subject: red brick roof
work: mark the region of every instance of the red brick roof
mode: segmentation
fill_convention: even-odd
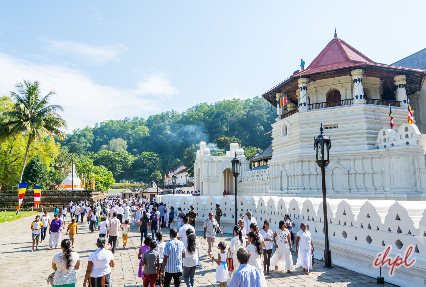
[[[348,44],[344,41],[338,38],[333,38],[308,67],[308,68],[291,76],[294,77],[298,77],[318,73],[342,68],[353,67],[368,64],[376,64],[376,63]]]

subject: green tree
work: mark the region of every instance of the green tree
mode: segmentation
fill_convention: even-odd
[[[86,183],[89,190],[90,188],[90,184],[94,178],[95,180],[95,190],[103,191],[104,192],[108,190],[115,182],[112,172],[105,167],[101,165],[95,167],[93,159],[87,156],[76,157],[75,163],[76,165],[77,174],[83,174],[86,178]]]
[[[25,168],[24,171],[23,176],[23,180],[31,185],[42,185],[44,189],[48,183],[48,167],[45,163],[41,161],[40,155],[36,155],[28,164]]]
[[[134,160],[134,158],[131,154],[126,151],[119,151],[115,152],[107,150],[103,150],[98,152],[93,155],[94,163],[96,165],[102,165],[104,166],[116,176],[130,169]]]
[[[118,151],[126,151],[127,149],[127,142],[121,138],[116,138],[118,139],[113,139],[109,141],[108,145],[103,145],[101,148],[101,150],[107,150],[115,152]]]
[[[246,158],[248,160],[253,157],[256,153],[258,149],[259,149],[260,154],[261,153],[263,152],[262,149],[261,149],[255,147],[249,146],[251,147],[243,147]]]
[[[51,91],[44,98],[40,94],[39,84],[37,81],[33,83],[24,80],[24,84],[20,83],[17,86],[19,93],[10,92],[15,101],[13,109],[4,113],[8,119],[0,124],[0,141],[20,134],[24,134],[28,135],[24,160],[20,173],[19,182],[22,182],[22,178],[28,155],[31,143],[47,134],[51,136],[55,135],[62,138],[64,134],[60,129],[66,127],[66,121],[56,112],[64,110],[58,105],[48,105],[50,97],[55,93]]]
[[[155,182],[159,181],[162,182],[163,177],[161,172],[157,170],[158,171],[153,172],[150,177],[150,180]]]
[[[220,137],[214,140],[213,143],[217,144],[217,147],[220,149],[225,149],[223,150],[229,149],[231,143],[239,143],[237,144],[241,145],[241,140],[233,136],[234,137],[222,136],[224,137]]]

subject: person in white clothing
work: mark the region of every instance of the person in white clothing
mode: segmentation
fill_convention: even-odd
[[[189,224],[188,223],[188,218],[186,215],[183,219],[183,221],[184,225],[179,229],[178,234],[178,240],[185,241],[186,241],[187,237],[186,232],[187,229],[193,229],[193,230],[195,234],[195,229]]]
[[[103,216],[101,219],[101,221],[98,226],[99,232],[99,237],[101,237],[105,238],[106,236],[108,225],[107,218]]]
[[[242,233],[239,227],[240,226],[234,226],[233,231],[233,237],[231,240],[230,246],[228,250],[229,251],[231,256],[230,256],[233,260],[233,270],[235,271],[231,271],[230,277],[232,278],[233,273],[238,269],[240,265],[238,261],[237,254],[237,252],[240,248],[246,246],[242,244],[244,244],[243,237]]]
[[[281,267],[289,273],[293,273],[291,271],[293,268],[293,262],[291,252],[291,239],[289,230],[287,229],[284,221],[279,221],[279,228],[274,234],[274,240],[276,247],[276,251],[271,259],[271,265],[275,266],[275,270],[278,271],[278,267]]]
[[[250,225],[253,223],[257,225],[257,221],[256,220],[252,215],[251,211],[249,211],[245,213],[241,218],[243,220],[245,229],[246,229],[246,234],[247,236],[250,231]]]
[[[260,243],[258,234],[254,233],[255,232],[250,232],[248,235],[248,240],[249,244],[246,248],[250,255],[249,261],[248,264],[258,269],[260,276],[261,287],[267,287],[266,281],[264,275],[262,271],[261,257],[262,253],[262,244]]]
[[[89,255],[87,268],[85,278],[83,283],[83,287],[87,287],[86,282],[90,279],[90,286],[111,286],[110,276],[111,274],[111,270],[115,265],[114,259],[113,255],[111,251],[105,249],[105,245],[106,243],[105,238],[98,238],[96,244],[98,248],[97,250]]]
[[[307,229],[306,225],[303,222],[300,227],[301,227],[301,230],[297,233],[296,244],[296,253],[298,253],[298,256],[296,266],[301,266],[305,272],[309,273],[312,268],[312,252],[314,251],[314,247],[311,238],[311,234]]]
[[[204,230],[203,239],[207,239],[208,245],[208,251],[209,257],[211,257],[212,247],[214,244],[215,239],[216,235],[216,232],[219,231],[223,238],[223,234],[216,219],[214,219],[213,214],[213,212],[210,212],[208,216],[210,217],[205,221],[203,226]]]
[[[274,235],[273,231],[269,229],[269,221],[265,219],[263,228],[260,232],[260,235],[263,237],[264,241],[263,254],[264,258],[263,262],[264,268],[264,274],[267,275],[272,275],[269,271],[270,265],[270,260],[271,258],[273,245]]]

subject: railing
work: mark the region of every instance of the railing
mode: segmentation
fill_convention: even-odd
[[[326,108],[340,106],[348,106],[353,104],[353,99],[343,99],[345,100],[336,101],[332,101],[316,103],[309,104],[308,107],[309,110]]]
[[[376,99],[366,99],[366,104],[380,105],[389,106],[389,105],[391,106],[400,107],[401,105],[401,101],[388,100]]]
[[[295,109],[294,109],[282,115],[281,114],[281,119],[283,119],[292,115],[298,112],[298,108],[297,108]]]

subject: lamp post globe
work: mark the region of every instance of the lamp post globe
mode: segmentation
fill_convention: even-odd
[[[237,155],[235,152],[235,156],[233,160],[231,161],[232,165],[232,173],[235,179],[235,225],[237,225],[238,221],[237,214],[238,210],[237,205],[237,178],[240,172],[240,170],[241,166],[240,161],[237,157]]]
[[[317,138],[314,139],[314,148],[316,152],[316,161],[317,165],[321,168],[322,182],[323,204],[324,223],[325,243],[324,257],[325,267],[331,268],[331,250],[329,249],[328,228],[327,208],[326,195],[325,170],[325,169],[329,163],[329,152],[331,148],[331,142],[330,138],[323,134],[323,128],[321,123],[320,132]]]
[[[176,180],[176,176],[174,173],[172,176],[173,190],[173,196],[175,193],[175,188]]]

